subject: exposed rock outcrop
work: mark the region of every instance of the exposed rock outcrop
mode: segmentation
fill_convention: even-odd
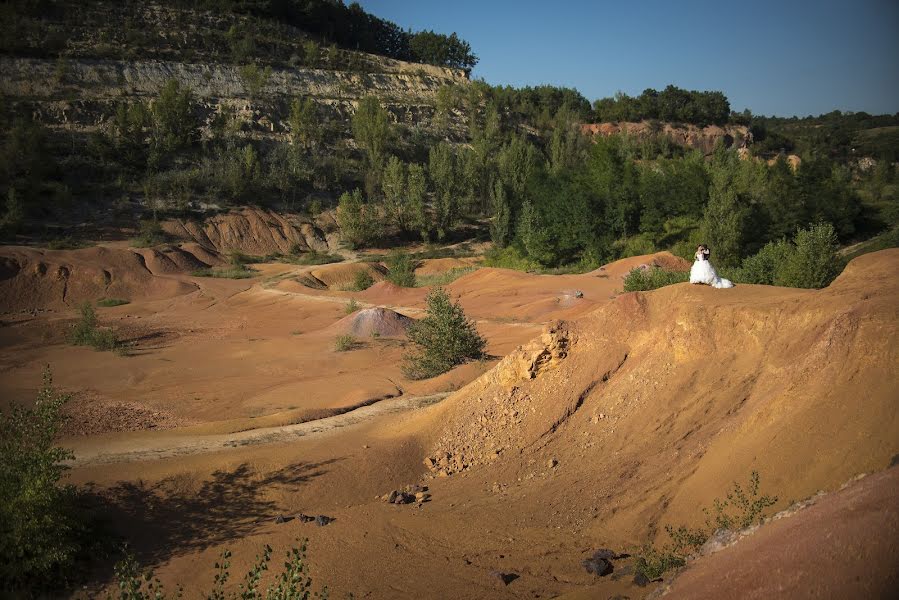
[[[666,136],[674,143],[681,146],[697,149],[707,156],[712,153],[719,142],[723,144],[725,148],[739,147],[751,136],[746,126],[728,125],[723,127],[714,125],[699,127],[694,125],[674,126],[670,123],[654,125],[647,121],[637,122],[599,123],[582,125],[582,130],[586,135],[607,137],[618,134],[625,134],[640,139],[645,139],[655,135]]]

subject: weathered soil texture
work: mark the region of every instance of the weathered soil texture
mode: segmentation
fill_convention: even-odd
[[[232,549],[235,584],[265,543],[279,556],[299,539],[309,538],[309,565],[315,582],[328,584],[333,596],[455,598],[643,597],[671,583],[671,576],[640,589],[626,573],[634,558],[617,559],[612,576],[588,574],[581,562],[601,547],[631,554],[644,542],[665,543],[664,525],[703,526],[703,509],[758,470],[762,492],[779,497],[771,514],[822,491],[832,492],[859,474],[883,471],[899,450],[899,282],[885,275],[899,268],[899,249],[855,258],[831,287],[816,291],[745,285],[726,290],[681,284],[650,292],[621,294],[622,278],[633,266],[677,259],[665,254],[627,259],[585,275],[548,276],[481,268],[447,285],[488,341],[489,361],[466,364],[436,379],[412,383],[402,376],[403,337],[367,337],[352,351],[335,350],[335,329],[349,300],[420,319],[427,289],[405,289],[382,281],[363,292],[315,289],[300,282],[316,267],[264,263],[252,280],[202,279],[174,271],[156,275],[127,250],[99,248],[52,254],[54,265],[78,265],[79,274],[115,269],[114,281],[146,278],[128,288],[131,304],[98,310],[102,325],[114,328],[128,343],[125,355],[67,346],[64,337],[75,318],[74,299],[53,280],[6,268],[0,347],[0,395],[6,402],[32,400],[44,365],[50,363],[57,385],[106,406],[140,407],[147,412],[72,433],[61,441],[77,455],[69,481],[92,485],[113,525],[170,588],[181,582],[191,598],[212,587],[213,565],[224,548]],[[675,597],[719,596],[714,579],[730,569],[728,596],[787,595],[807,584],[822,597],[864,597],[893,586],[888,563],[895,552],[876,538],[895,532],[895,474],[868,477],[832,498],[854,497],[828,511],[825,499],[691,565],[670,587]],[[428,485],[429,501],[396,506],[380,500],[384,494],[414,484]],[[50,252],[4,247],[3,260],[50,261]],[[300,513],[334,517],[325,527],[275,517]],[[112,565],[99,566],[89,593],[102,595]],[[871,557],[868,579],[854,579],[862,557]],[[834,545],[848,555],[843,572],[833,566]],[[101,283],[77,295],[114,295]]]

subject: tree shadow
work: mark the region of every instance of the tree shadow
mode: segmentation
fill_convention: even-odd
[[[89,490],[113,533],[127,542],[143,565],[157,565],[179,554],[200,550],[249,535],[268,519],[273,521],[281,508],[269,495],[280,487],[298,487],[328,472],[326,466],[343,459],[335,458],[320,462],[293,464],[273,473],[261,474],[245,463],[230,471],[215,471],[206,479],[201,481],[193,474],[180,474],[150,484],[140,480],[136,482],[122,482],[112,487],[100,489],[93,487]]]

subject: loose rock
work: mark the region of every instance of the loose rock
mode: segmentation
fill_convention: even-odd
[[[498,571],[492,571],[489,575],[504,585],[507,586],[514,581],[520,577],[520,576],[514,573],[505,573]]]

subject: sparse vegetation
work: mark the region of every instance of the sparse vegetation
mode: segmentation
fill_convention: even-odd
[[[361,308],[360,304],[352,297],[345,306],[345,313],[349,315],[355,312]]]
[[[225,267],[214,267],[195,270],[191,272],[191,276],[198,277],[220,278],[231,279],[245,279],[254,277],[258,272],[242,264],[240,265]]]
[[[715,497],[711,509],[705,508],[707,529],[699,528],[692,529],[685,526],[673,527],[669,525],[664,528],[671,541],[660,548],[650,545],[645,545],[636,553],[635,574],[642,575],[651,581],[660,577],[666,572],[685,565],[687,558],[698,553],[713,532],[721,529],[735,531],[763,522],[765,510],[777,503],[777,498],[766,495],[759,495],[760,479],[758,472],[754,470],[750,476],[749,486],[745,490],[736,482],[723,500]]]
[[[357,340],[351,335],[346,334],[335,337],[335,350],[338,352],[343,352],[352,350],[356,348],[358,344]]]
[[[444,286],[449,284],[463,276],[475,271],[479,267],[473,266],[466,267],[457,267],[443,272],[430,275],[417,275],[415,282],[416,287]]]
[[[99,327],[98,321],[95,310],[91,303],[86,301],[80,307],[80,319],[69,335],[69,341],[72,345],[83,346],[89,346],[97,350],[105,351],[114,350],[120,348],[120,343],[115,334],[111,329]]]
[[[42,591],[57,593],[79,577],[79,561],[85,559],[90,547],[90,525],[85,519],[84,509],[78,505],[75,489],[69,485],[59,485],[66,468],[64,462],[73,458],[72,452],[54,445],[64,419],[61,410],[70,397],[53,388],[52,377],[48,368],[43,371],[43,383],[33,407],[12,404],[8,410],[0,410],[0,590],[20,592],[23,598]]]
[[[409,379],[425,379],[441,374],[462,363],[483,357],[486,341],[479,334],[474,323],[467,319],[460,304],[452,301],[448,293],[442,287],[436,287],[427,296],[426,316],[412,325],[408,332],[409,339],[416,347],[404,357],[403,372]]]
[[[374,285],[374,280],[367,268],[357,270],[354,276],[352,287],[353,291],[363,291]]]
[[[232,554],[229,550],[224,550],[216,563],[212,589],[207,597],[212,600],[292,600],[327,599],[329,594],[326,586],[317,591],[313,591],[313,584],[306,561],[306,540],[289,549],[281,570],[275,574],[272,582],[263,589],[262,582],[263,575],[268,571],[272,556],[272,548],[266,544],[236,590],[226,593],[225,588],[229,580]],[[132,554],[126,551],[125,558],[116,565],[115,573],[119,591],[118,600],[163,600],[180,598],[184,592],[180,585],[174,594],[167,593],[161,582],[155,577],[152,569],[143,569]]]
[[[328,264],[341,262],[345,259],[340,255],[315,251],[302,253],[301,251],[294,252],[293,249],[288,257],[280,257],[279,260],[293,264],[311,266]]]
[[[167,237],[161,225],[158,220],[154,218],[140,221],[138,236],[133,239],[131,245],[140,248],[144,248],[156,246],[167,242]]]

